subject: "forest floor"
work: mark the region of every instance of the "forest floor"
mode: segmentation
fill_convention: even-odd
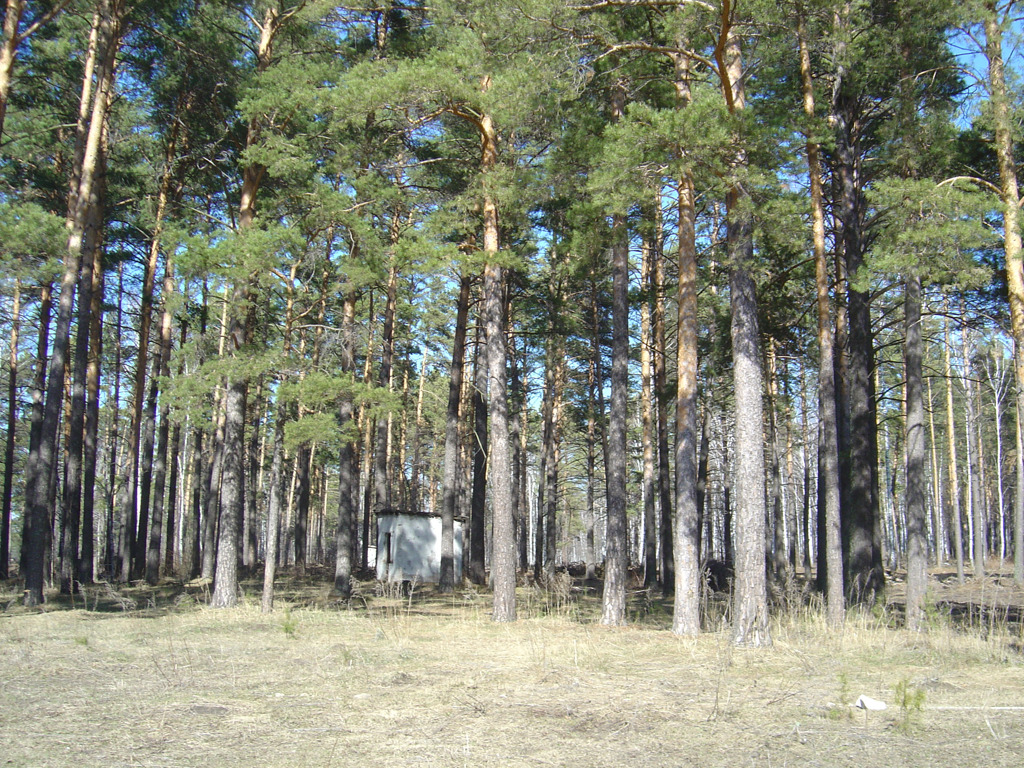
[[[641,591],[633,593],[629,627],[601,627],[597,594],[565,580],[553,591],[524,585],[519,592],[519,622],[492,624],[488,593],[469,588],[447,596],[419,587],[409,595],[363,582],[350,605],[335,603],[321,573],[282,581],[274,614],[260,614],[258,582],[246,582],[243,603],[233,610],[207,608],[205,584],[89,588],[73,600],[53,596],[42,610],[20,608],[15,584],[0,585],[0,765],[29,767],[224,766],[231,768],[330,766],[802,766],[1021,766],[1024,761],[1024,632],[1019,611],[1024,595],[1005,574],[961,586],[947,573],[933,574],[928,628],[914,635],[899,628],[899,582],[873,610],[851,611],[843,630],[830,633],[796,587],[781,595],[772,626],[774,645],[765,649],[736,649],[721,624],[721,604],[709,603],[709,631],[692,640],[670,634],[670,603]],[[887,703],[885,711],[865,711],[849,706],[862,694]]]

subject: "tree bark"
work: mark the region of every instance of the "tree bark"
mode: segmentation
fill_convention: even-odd
[[[507,392],[507,341],[505,323],[505,270],[496,260],[499,250],[497,208],[490,185],[490,174],[497,164],[497,137],[490,114],[481,118],[480,132],[482,148],[484,251],[486,261],[483,286],[483,322],[486,333],[488,376],[488,414],[490,423],[489,448],[490,471],[489,477],[493,515],[493,530],[491,568],[494,597],[492,619],[498,622],[510,622],[516,620],[516,553],[515,530],[512,508],[512,473],[509,434]]]
[[[18,347],[20,327],[21,301],[21,282],[20,277],[15,280],[14,294],[12,298],[10,344],[8,363],[7,422],[6,426],[2,510],[0,514],[0,580],[9,579],[10,541],[16,433],[18,418]]]
[[[926,459],[922,366],[923,346],[921,335],[921,278],[913,273],[905,278],[905,350],[906,400],[906,486],[907,554],[906,627],[913,631],[920,630],[924,619],[924,604],[927,581],[927,499],[925,463]]]
[[[763,381],[755,283],[751,272],[753,260],[753,225],[748,194],[742,186],[736,185],[726,194],[727,242],[730,274],[731,334],[735,404],[735,443],[734,495],[736,503],[734,616],[733,639],[737,645],[763,646],[772,644],[769,633],[765,563],[765,484],[763,442]],[[724,39],[719,64],[723,76],[722,86],[730,112],[741,112],[745,106],[744,73],[740,40],[728,17],[726,2],[723,9],[721,33]],[[733,160],[736,170],[742,169],[748,162],[745,151],[739,150]]]
[[[697,452],[698,297],[695,192],[692,178],[685,173],[678,181],[678,224],[677,361],[675,461],[675,519],[673,552],[674,592],[673,632],[678,635],[697,635],[700,631],[701,538],[704,487]],[[677,100],[684,104],[690,101],[689,73],[687,59],[680,57],[676,62]],[[701,447],[705,484],[707,468],[707,445],[702,437]]]
[[[1007,92],[1004,61],[1002,49],[1002,29],[996,0],[987,0],[984,4],[985,52],[988,63],[988,74],[990,103],[1000,180],[1000,194],[1003,210],[1004,256],[1006,269],[1014,351],[1017,414],[1024,414],[1024,264],[1021,253],[1020,200],[1016,166],[1013,152],[1014,132],[1009,97]],[[1015,541],[1021,541],[1021,529],[1024,523],[1024,456],[1019,450],[1016,458],[1017,482],[1015,492],[1015,507],[1017,520]],[[1024,547],[1015,544],[1015,581],[1024,584]]]
[[[338,417],[342,441],[339,451],[339,492],[334,588],[343,601],[350,599],[354,549],[353,542],[358,510],[359,471],[356,449],[359,434],[355,431],[353,394],[345,391],[340,399]],[[346,293],[342,311],[342,356],[341,363],[342,373],[354,377],[355,371],[355,353],[354,327],[356,292],[350,288]]]
[[[641,321],[640,352],[641,356],[641,384],[640,395],[642,459],[643,517],[644,543],[643,553],[644,571],[644,586],[649,588],[656,584],[658,568],[658,529],[655,474],[655,416],[652,397],[653,377],[651,318],[651,239],[644,234],[641,246],[642,259],[641,274],[642,291],[646,294],[640,305]]]
[[[244,452],[244,434],[248,377],[243,371],[236,369],[229,377],[225,402],[225,424],[223,450],[223,475],[220,499],[220,520],[213,593],[210,604],[214,607],[232,607],[237,603],[240,532],[243,511],[245,478],[243,462]],[[237,360],[249,339],[249,303],[251,291],[250,277],[236,279],[231,298],[230,324],[228,329],[229,355]],[[238,221],[238,230],[243,232],[252,227],[256,213],[256,198],[267,168],[257,163],[251,163],[243,169]],[[256,71],[263,72],[270,66],[275,39],[284,21],[297,11],[297,7],[282,13],[278,7],[272,6],[265,10],[262,23],[257,24],[260,34],[257,50]],[[254,147],[260,142],[262,129],[259,117],[249,121],[246,138],[246,148]]]
[[[839,453],[835,379],[835,360],[825,236],[825,209],[819,146],[817,142],[808,137],[806,148],[811,193],[812,237],[815,265],[817,324],[817,337],[819,349],[818,396],[819,430],[818,460],[820,476],[818,481],[823,497],[818,503],[823,512],[824,531],[818,531],[819,547],[823,544],[825,569],[819,575],[819,582],[824,582],[828,622],[834,626],[841,624],[845,615],[841,542]],[[801,7],[798,19],[798,39],[800,52],[801,84],[804,112],[810,120],[816,115],[811,64],[803,13]],[[806,562],[810,562],[809,555],[804,554]]]
[[[958,582],[962,585],[965,581],[963,535],[963,524],[960,497],[959,471],[957,458],[952,381],[951,346],[947,303],[944,325],[944,371],[946,402],[946,416],[949,478],[950,484],[950,519],[954,535],[954,544]]]
[[[986,569],[985,564],[987,549],[987,528],[984,510],[982,471],[978,431],[978,408],[976,402],[972,350],[966,329],[962,329],[963,370],[964,400],[966,415],[966,428],[970,489],[970,520],[972,524],[972,569],[974,578],[984,578]]]
[[[473,414],[472,474],[470,518],[469,577],[474,584],[483,585],[487,582],[485,566],[485,531],[486,495],[488,471],[488,413],[486,396],[488,377],[484,323],[478,321],[474,369],[474,382],[472,394]]]
[[[628,239],[625,216],[616,213],[612,216],[611,245],[609,254],[612,277],[612,349],[611,398],[608,422],[608,446],[606,466],[607,522],[602,624],[616,626],[626,624],[626,584],[628,563],[627,496],[626,478],[629,339],[629,302]],[[612,89],[612,121],[620,119],[625,109],[625,85],[619,81]]]
[[[459,430],[465,361],[465,354],[470,294],[470,277],[464,274],[460,277],[453,345],[445,428],[443,484],[441,517],[442,521],[441,562],[439,581],[439,590],[444,593],[452,592],[456,583],[461,580],[461,573],[455,573],[454,525],[457,505],[459,458]]]
[[[38,454],[33,484],[26,488],[26,519],[31,518],[26,542],[25,604],[31,606],[43,603],[44,569],[49,512],[53,509],[56,497],[56,480],[55,471],[57,443],[64,391],[67,354],[70,341],[70,324],[86,233],[89,212],[97,207],[98,180],[101,170],[103,136],[114,78],[114,62],[121,35],[121,14],[124,8],[118,0],[113,3],[103,0],[99,35],[102,66],[99,70],[78,184],[74,196],[74,210],[69,212],[70,231],[59,300],[53,350],[50,359]]]

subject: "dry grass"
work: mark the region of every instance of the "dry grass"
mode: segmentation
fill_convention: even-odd
[[[630,628],[608,629],[594,624],[596,596],[524,587],[520,592],[521,621],[511,625],[493,625],[487,593],[466,590],[451,597],[416,588],[411,596],[363,584],[351,607],[334,605],[327,590],[314,580],[295,584],[273,615],[259,614],[258,596],[250,595],[238,609],[217,611],[204,606],[202,585],[153,592],[99,588],[70,604],[32,613],[15,606],[15,593],[0,594],[0,649],[0,763],[13,766],[503,766],[869,766],[1020,765],[1024,754],[1024,661],[1020,623],[997,621],[984,632],[959,630],[938,610],[923,635],[893,629],[886,611],[852,615],[841,633],[829,633],[812,609],[794,608],[774,622],[775,647],[759,651],[732,648],[725,632],[710,632],[697,639],[677,639],[668,632],[665,604],[637,594]],[[866,715],[847,706],[861,693],[889,702],[890,709]],[[893,699],[896,689],[925,692],[923,707],[902,712]]]

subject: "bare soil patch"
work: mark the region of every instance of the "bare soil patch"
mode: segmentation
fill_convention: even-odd
[[[666,604],[646,594],[635,594],[630,628],[610,629],[596,625],[596,596],[580,589],[520,589],[520,622],[493,625],[487,593],[466,589],[450,597],[415,588],[411,596],[365,584],[351,605],[338,605],[314,575],[291,583],[274,614],[260,615],[255,590],[234,610],[206,608],[202,585],[163,585],[160,590],[100,588],[33,613],[17,607],[13,590],[0,595],[0,690],[0,764],[14,766],[326,766],[916,766],[1020,766],[1024,751],[1024,646],[1020,623],[986,613],[984,631],[936,606],[927,632],[912,635],[896,627],[888,607],[852,614],[842,632],[828,633],[816,611],[796,605],[773,619],[774,648],[758,650],[732,648],[727,631],[711,631],[696,639],[679,639],[667,632]],[[863,712],[849,706],[861,693],[886,702],[885,712]]]

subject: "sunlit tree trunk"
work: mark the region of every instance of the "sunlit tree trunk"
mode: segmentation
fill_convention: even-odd
[[[492,190],[490,176],[497,163],[497,137],[490,115],[484,114],[481,119],[483,195],[483,223],[485,264],[483,287],[483,320],[486,333],[488,377],[489,455],[490,466],[489,481],[493,514],[493,530],[491,568],[494,597],[492,618],[499,622],[515,621],[516,617],[516,565],[517,561],[512,501],[511,448],[509,444],[507,389],[507,341],[505,325],[505,270],[497,261],[499,247],[497,209]]]
[[[763,425],[763,380],[755,282],[753,278],[753,226],[747,191],[738,183],[727,192],[727,247],[729,255],[732,353],[735,400],[735,442],[734,496],[736,505],[735,570],[733,640],[737,645],[770,646],[765,565],[765,483]],[[723,3],[721,30],[724,44],[719,55],[723,90],[730,112],[741,112],[745,105],[744,73],[740,41],[727,12],[728,3]],[[745,151],[739,150],[732,162],[738,171],[748,163]]]
[[[907,555],[906,626],[913,631],[920,629],[924,616],[924,604],[927,581],[927,510],[925,464],[926,457],[922,368],[921,307],[921,277],[912,273],[905,279],[905,321],[906,422],[906,485]]]
[[[675,460],[675,524],[673,532],[673,569],[674,585],[673,632],[678,635],[697,635],[700,631],[700,566],[703,504],[704,500],[697,446],[698,298],[695,194],[693,181],[689,174],[683,174],[678,181],[677,261],[678,269],[677,308],[677,360]],[[691,98],[688,60],[684,56],[675,59],[676,94],[679,105],[685,107]],[[706,483],[706,451],[703,475]]]
[[[612,218],[610,257],[612,280],[612,347],[611,398],[608,422],[608,445],[606,465],[606,485],[607,507],[605,573],[601,623],[607,625],[622,625],[626,623],[626,585],[628,562],[627,491],[626,483],[629,338],[629,300],[628,239],[625,216],[616,213]],[[612,88],[612,121],[620,119],[625,109],[625,85],[619,81]]]
[[[651,254],[652,246],[649,238],[645,238],[642,245],[641,287],[647,296],[641,303],[641,333],[640,342],[641,364],[641,388],[640,392],[642,432],[643,525],[644,533],[644,585],[649,588],[657,582],[657,567],[658,535],[655,476],[655,416],[652,399],[653,378],[650,292],[651,280]]]

